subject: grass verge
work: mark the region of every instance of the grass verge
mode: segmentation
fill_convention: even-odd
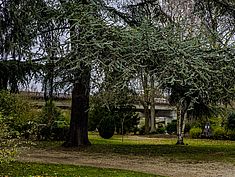
[[[91,167],[79,166],[70,165],[52,164],[27,163],[13,162],[12,162],[8,164],[1,164],[0,167],[0,176],[25,176],[29,177],[36,176],[38,177],[43,176],[63,176],[70,177],[68,176],[85,177],[155,177],[161,177],[159,176],[144,173],[140,173],[131,171],[123,170],[112,169],[100,168]]]
[[[95,153],[107,154],[105,153],[120,155],[148,157],[162,157],[172,162],[175,161],[185,161],[195,163],[199,161],[210,162],[210,161],[223,162],[227,162],[235,164],[235,141],[208,140],[196,139],[185,139],[185,143],[189,145],[181,146],[175,144],[177,139],[159,138],[152,138],[140,137],[134,136],[124,137],[124,142],[121,141],[121,136],[115,136],[108,140],[100,138],[97,134],[90,134],[89,138],[93,146],[78,149],[79,151],[83,151],[90,154]],[[61,142],[36,142],[36,147],[43,148],[47,148],[60,149]]]

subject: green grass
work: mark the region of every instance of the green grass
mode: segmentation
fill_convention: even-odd
[[[153,177],[157,175],[154,175],[124,170],[111,169],[99,168],[80,166],[68,165],[55,164],[51,164],[27,163],[13,162],[9,164],[1,164],[0,167],[0,176],[18,176],[16,177],[23,176],[29,176],[27,177],[34,176],[63,176],[70,177],[68,176],[87,177]]]
[[[77,151],[81,151],[90,155],[95,155],[95,153],[104,154],[125,155],[126,158],[136,156],[147,159],[150,157],[159,157],[163,158],[167,161],[176,162],[181,162],[196,163],[200,161],[207,162],[222,162],[235,164],[235,141],[203,140],[185,139],[185,141],[188,145],[183,146],[175,145],[177,139],[159,138],[148,138],[133,136],[124,136],[124,142],[121,141],[121,136],[115,136],[108,140],[100,138],[96,133],[90,133],[89,136],[92,146],[75,149],[65,149],[61,147],[62,142],[51,142],[47,141],[35,142],[33,143],[35,148],[51,149],[56,150]],[[122,170],[87,167],[82,166],[47,164],[29,163],[11,162],[10,164],[0,165],[0,176],[34,176],[38,175],[45,176],[94,176],[130,176],[153,176],[153,175]]]
[[[120,155],[134,156],[155,157],[161,157],[166,158],[166,160],[176,161],[181,160],[190,162],[195,163],[199,161],[203,161],[210,162],[208,161],[229,162],[235,164],[235,141],[208,140],[185,139],[185,143],[189,145],[181,146],[175,144],[177,139],[157,138],[152,139],[150,138],[142,139],[136,138],[124,137],[124,142],[121,141],[121,136],[115,136],[108,140],[100,138],[97,134],[89,133],[89,138],[92,144],[92,146],[84,148],[80,148],[79,151],[83,151],[89,153],[100,153],[107,154],[105,153]],[[61,142],[41,142],[37,143],[37,147],[48,148],[60,148]]]

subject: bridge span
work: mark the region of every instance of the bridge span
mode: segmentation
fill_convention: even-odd
[[[170,105],[168,101],[166,99],[162,98],[155,98],[155,105],[156,119],[155,117],[156,123],[164,122],[166,124],[170,123],[172,120],[176,120],[177,119],[176,112],[176,108]],[[71,96],[70,94],[58,93],[53,95],[55,96],[55,106],[60,108],[63,109],[71,109]],[[33,105],[39,108],[43,107],[45,104],[45,102],[43,100],[43,96],[44,96],[42,92],[21,92],[21,94],[29,97],[33,99],[32,102]],[[136,112],[139,112],[140,117],[144,118],[144,109],[141,103],[136,103],[133,105],[136,109]]]

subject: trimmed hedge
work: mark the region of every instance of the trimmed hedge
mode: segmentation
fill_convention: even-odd
[[[114,134],[115,128],[115,124],[114,119],[110,118],[104,118],[100,121],[98,129],[99,133],[99,134],[102,138],[107,139],[111,138]]]

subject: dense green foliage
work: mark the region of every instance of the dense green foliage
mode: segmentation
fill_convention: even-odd
[[[157,134],[165,134],[166,130],[166,128],[164,127],[159,127],[161,128],[157,128],[156,131]]]
[[[229,114],[227,118],[227,123],[226,124],[228,125],[226,125],[229,130],[234,130],[235,132],[235,112],[233,112]]]
[[[104,117],[106,118],[102,118],[100,122],[98,127],[99,135],[103,138],[107,139],[111,138],[114,134],[115,128],[115,122],[113,118],[111,117]]]
[[[40,65],[47,65],[44,71],[45,93],[49,90],[50,97],[55,87],[54,81],[57,80],[60,87],[74,85],[71,125],[75,124],[78,117],[82,114],[81,121],[86,123],[76,130],[83,128],[87,138],[87,123],[88,115],[87,111],[89,107],[90,79],[99,90],[100,85],[107,85],[101,89],[107,90],[111,86],[117,90],[121,88],[129,88],[134,79],[140,79],[141,75],[155,76],[155,81],[162,90],[168,93],[170,104],[174,105],[182,113],[178,117],[179,136],[185,131],[181,129],[189,116],[202,117],[210,111],[212,106],[231,102],[235,96],[234,87],[235,83],[234,78],[235,73],[234,44],[234,1],[223,3],[219,1],[189,1],[185,4],[178,1],[171,1],[162,8],[158,2],[144,1],[113,1],[109,3],[103,0],[97,1],[90,0],[72,1],[62,1],[54,0],[49,2],[44,0],[37,0],[33,4],[31,0],[21,1],[3,0],[1,11],[1,28],[0,32],[1,68],[7,68],[3,61],[15,60],[7,70],[7,79],[1,76],[0,83],[6,86],[12,86],[12,91],[17,92],[18,84],[27,77],[30,70],[25,67],[21,71],[19,65],[23,61],[37,61]],[[84,102],[76,108],[80,98],[85,98]],[[123,131],[123,116],[121,116],[122,133]],[[173,11],[170,6],[179,7]],[[16,68],[18,75],[11,70]],[[110,89],[109,92],[115,92],[115,89]],[[115,108],[121,105],[116,104]],[[116,121],[116,128],[119,126]],[[125,94],[120,96],[125,98]]]
[[[11,137],[11,133],[9,132],[9,128],[7,124],[4,121],[4,119],[2,114],[0,111],[0,148],[0,164],[3,163],[9,162],[9,161],[13,160],[13,159],[16,154],[16,142],[15,144],[14,140],[10,140],[9,137]]]
[[[68,135],[69,122],[66,119],[59,108],[57,108],[53,102],[48,101],[42,109],[39,116],[37,122],[38,120],[39,125],[37,137],[40,140],[46,140],[44,139],[50,140],[48,139],[55,140],[65,140]]]
[[[134,106],[132,106],[133,102],[133,98],[132,100],[125,91],[120,91],[117,93],[113,92],[115,93],[104,92],[91,97],[91,104],[89,116],[89,131],[93,131],[100,126],[100,122],[104,119],[112,119],[114,124],[115,129],[118,134],[124,134],[127,132],[135,132],[138,124],[139,122],[139,118]]]
[[[226,139],[227,137],[226,136],[226,132],[224,128],[222,127],[216,127],[213,131],[213,138],[216,139]]]
[[[229,130],[228,129],[227,134],[228,139],[233,140],[234,142],[235,138],[235,130]]]
[[[174,120],[166,126],[167,133],[172,134],[176,134],[177,130],[177,121],[174,121]]]
[[[2,134],[1,137],[10,138],[16,138],[23,137],[27,139],[36,139],[34,138],[42,139],[63,140],[67,137],[69,122],[65,118],[60,110],[52,103],[47,103],[41,110],[37,109],[31,104],[29,100],[20,95],[11,94],[7,92],[0,92],[0,107],[2,128],[6,133]]]
[[[198,127],[196,128],[191,128],[189,132],[191,138],[200,138],[202,133],[202,129]]]
[[[39,114],[36,109],[35,111],[33,108],[31,104],[19,95],[11,94],[7,92],[0,92],[0,113],[1,111],[3,117],[2,122],[7,125],[9,134],[8,133],[9,138],[13,137],[15,138],[19,136],[24,136],[25,138],[29,138],[29,136],[35,134],[36,132],[35,124],[39,115]]]

